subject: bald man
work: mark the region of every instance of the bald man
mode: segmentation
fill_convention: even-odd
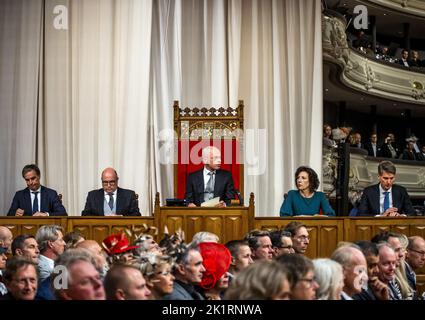
[[[85,207],[82,212],[82,216],[140,216],[138,204],[138,200],[134,191],[120,188],[118,186],[119,177],[115,169],[111,168],[107,168],[101,173],[102,188],[97,190],[90,191],[88,194]]]
[[[12,252],[11,251],[11,244],[13,240],[13,236],[11,230],[10,232],[9,228],[2,226],[0,226],[0,247],[5,248],[6,248],[8,253]]]

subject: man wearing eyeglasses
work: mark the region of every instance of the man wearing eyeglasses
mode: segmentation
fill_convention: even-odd
[[[409,243],[407,248],[406,259],[406,273],[409,284],[413,290],[417,291],[416,284],[416,275],[415,271],[418,269],[423,268],[425,264],[425,241],[422,237],[418,236],[409,237]]]
[[[88,194],[84,210],[82,212],[82,216],[140,216],[138,204],[138,200],[134,191],[120,188],[118,186],[118,182],[119,178],[115,169],[111,168],[106,168],[102,173],[101,177],[102,185],[101,189],[90,191]]]
[[[287,231],[279,230],[275,230],[270,233],[270,237],[272,242],[273,252],[273,256],[276,257],[287,254],[291,254],[295,253],[293,246],[293,243],[291,237],[291,233]]]

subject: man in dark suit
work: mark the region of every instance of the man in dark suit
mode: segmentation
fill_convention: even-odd
[[[379,182],[378,184],[370,186],[364,189],[358,209],[358,215],[363,216],[370,216],[374,215],[383,216],[400,216],[413,215],[414,213],[409,195],[404,187],[394,184],[395,181],[396,169],[395,165],[389,161],[383,161],[378,165]]]
[[[85,207],[82,212],[82,216],[140,216],[138,204],[138,200],[134,191],[120,188],[118,186],[118,182],[119,178],[115,169],[111,168],[107,168],[102,172],[101,179],[103,188],[89,192],[86,201]]]
[[[185,197],[189,207],[199,206],[204,202],[216,197],[220,197],[220,203],[215,207],[225,207],[230,205],[231,199],[234,199],[235,193],[233,180],[230,172],[220,169],[221,165],[221,154],[218,148],[211,146],[207,146],[202,151],[202,160],[204,164],[204,168],[190,174],[187,181]]]
[[[381,147],[378,156],[388,158],[397,158],[400,153],[400,152],[395,142],[395,138],[394,134],[390,133],[389,133],[387,137],[385,138],[384,143]]]
[[[377,135],[376,133],[372,133],[370,136],[370,142],[369,142],[364,145],[364,149],[367,150],[368,154],[368,156],[373,157],[378,157],[378,156],[380,153],[380,149],[377,144]]]
[[[27,188],[17,191],[13,199],[12,204],[7,215],[10,216],[67,216],[66,211],[60,200],[56,191],[40,185],[40,169],[35,164],[25,165],[22,171],[22,175],[26,182]]]

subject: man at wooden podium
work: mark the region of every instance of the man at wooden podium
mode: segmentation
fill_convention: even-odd
[[[221,153],[219,149],[213,146],[207,146],[202,151],[202,161],[204,164],[204,168],[195,172],[191,173],[188,177],[186,188],[185,197],[188,207],[192,207],[201,206],[201,203],[212,200],[218,197],[219,199],[218,203],[212,206],[222,208],[230,205],[231,201],[235,196],[234,184],[233,181],[232,174],[228,171],[220,169],[221,165]]]

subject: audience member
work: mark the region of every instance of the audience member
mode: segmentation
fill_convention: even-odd
[[[409,54],[408,50],[404,49],[403,49],[401,53],[401,59],[398,60],[398,64],[399,64],[405,67],[410,67],[408,58],[409,56]]]
[[[7,215],[10,216],[67,216],[66,210],[62,204],[56,191],[43,186],[40,183],[40,169],[35,164],[25,165],[22,171],[22,176],[25,180],[27,188],[16,192]]]
[[[108,255],[107,262],[111,265],[117,262],[125,263],[133,260],[134,258],[133,250],[138,248],[138,246],[130,246],[129,240],[126,238],[124,232],[119,234],[114,234],[109,236],[102,241],[102,246]]]
[[[201,243],[204,242],[213,242],[218,243],[219,241],[219,237],[215,234],[210,232],[202,231],[200,232],[198,232],[193,236],[192,241],[190,244],[192,246],[196,246]]]
[[[290,300],[290,285],[288,281],[287,271],[277,262],[269,260],[261,260],[242,270],[232,282],[225,295],[225,300]]]
[[[109,268],[108,264],[104,255],[101,247],[96,241],[92,240],[85,240],[81,242],[79,242],[76,246],[76,248],[84,249],[88,251],[92,256],[93,257],[95,262],[95,266],[99,272],[102,281],[105,277]]]
[[[252,253],[247,241],[241,240],[231,240],[225,244],[229,251],[231,255],[231,260],[229,270],[228,272],[230,277],[230,280],[234,278],[241,271],[246,268],[253,263],[252,257]]]
[[[273,252],[274,257],[277,257],[281,255],[295,253],[291,237],[292,236],[290,232],[282,230],[275,230],[271,232],[270,233],[270,237],[272,242]]]
[[[380,155],[381,157],[390,158],[397,158],[400,152],[396,145],[394,133],[389,133],[387,137],[385,138],[384,143],[381,147],[380,150]]]
[[[4,279],[8,292],[8,293],[0,298],[0,300],[34,300],[37,290],[37,285],[38,281],[37,277],[36,264],[30,260],[20,257],[13,257],[12,259],[8,260],[5,272],[4,273]]]
[[[343,274],[342,268],[340,264],[330,259],[324,258],[313,260],[314,268],[314,278],[318,285],[318,289],[316,290],[317,300],[341,300],[341,296],[344,285]]]
[[[267,259],[271,260],[273,257],[273,252],[272,245],[269,232],[267,231],[253,230],[245,236],[245,240],[247,241],[252,253],[252,258],[255,262],[255,260]]]
[[[79,243],[85,240],[84,236],[79,232],[77,231],[73,231],[64,235],[63,239],[65,243],[65,250],[72,248],[76,248],[78,244]]]
[[[358,148],[364,148],[364,146],[361,142],[361,134],[359,133],[355,133],[352,135],[353,139],[352,137],[351,147]]]
[[[50,276],[54,269],[54,264],[56,259],[64,252],[65,244],[63,240],[63,235],[61,226],[55,225],[44,225],[38,229],[35,237],[38,244],[39,250],[40,252],[38,264],[39,282],[40,283],[44,280]]]
[[[407,248],[406,261],[406,271],[407,279],[411,288],[416,291],[417,289],[416,275],[415,271],[419,269],[424,267],[425,263],[425,241],[422,237],[418,236],[409,237],[409,243]]]
[[[309,244],[310,240],[309,234],[307,230],[307,227],[303,224],[302,223],[293,221],[294,222],[290,222],[285,228],[284,231],[287,231],[291,234],[291,238],[293,243],[293,248],[296,254],[305,254]]]
[[[26,234],[20,235],[15,238],[12,243],[12,252],[13,256],[23,257],[37,264],[38,264],[40,251],[39,252],[38,244],[34,236]]]
[[[372,133],[370,136],[370,141],[367,143],[365,143],[364,147],[368,152],[368,156],[373,157],[378,157],[378,156],[381,152],[381,151],[377,144],[377,135],[376,133]]]
[[[379,278],[382,282],[388,286],[389,292],[390,300],[401,300],[402,298],[401,292],[396,284],[395,277],[395,273],[397,266],[397,260],[396,255],[393,249],[389,244],[385,243],[378,244],[379,256],[379,261],[378,265],[379,271]]]
[[[137,267],[126,264],[115,264],[108,272],[105,278],[104,285],[107,300],[148,300],[149,296],[151,293],[141,272]]]
[[[0,247],[6,248],[8,253],[9,252],[11,251],[11,246],[13,239],[13,235],[9,228],[8,228],[4,226],[0,226]]]
[[[296,170],[295,177],[295,183],[297,187],[297,190],[292,190],[288,192],[288,197],[284,201],[280,209],[280,216],[313,215],[318,215],[322,214],[326,215],[335,216],[335,212],[331,207],[328,200],[323,192],[317,191],[320,183],[316,172],[312,169],[305,166],[301,166]]]

